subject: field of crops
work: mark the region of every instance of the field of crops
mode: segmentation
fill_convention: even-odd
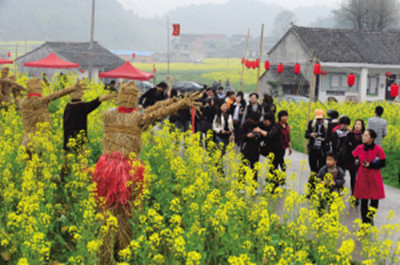
[[[309,201],[291,189],[290,184],[271,193],[273,185],[269,183],[275,178],[286,178],[294,180],[302,176],[305,165],[299,168],[299,173],[287,176],[282,172],[268,173],[268,164],[259,165],[260,177],[267,179],[262,193],[253,197],[257,184],[252,179],[251,171],[247,171],[245,184],[238,181],[240,157],[231,149],[224,158],[225,169],[222,175],[216,163],[220,156],[220,151],[205,151],[199,144],[199,136],[186,134],[183,146],[180,141],[182,135],[165,125],[156,130],[150,130],[143,135],[143,148],[140,158],[146,165],[145,186],[141,197],[137,198],[131,211],[132,238],[129,247],[115,254],[119,264],[325,264],[348,264],[357,263],[351,256],[360,256],[364,258],[363,264],[395,264],[400,262],[400,225],[390,221],[392,213],[388,213],[388,224],[379,229],[372,227],[360,230],[360,220],[356,220],[353,229],[349,229],[341,223],[345,206],[349,201],[349,196],[335,197],[329,212],[320,212],[318,200],[326,197],[327,191],[318,184],[316,196]],[[0,264],[99,264],[100,250],[107,232],[118,228],[117,219],[99,208],[93,194],[95,189],[90,171],[95,165],[101,153],[103,132],[102,111],[115,106],[112,102],[104,103],[89,116],[88,128],[89,142],[84,153],[77,155],[69,155],[71,172],[62,183],[60,173],[65,159],[62,149],[63,136],[62,117],[65,105],[69,100],[68,96],[51,103],[49,107],[53,123],[41,125],[41,132],[36,135],[34,141],[34,154],[30,160],[20,144],[23,132],[20,114],[11,107],[8,112],[1,110],[0,123],[0,172]],[[307,109],[306,105],[292,105],[280,104],[279,109],[289,109],[293,143],[299,149],[303,148]],[[384,142],[384,148],[389,152],[399,150],[398,105],[384,104],[385,110],[384,116],[390,124],[389,133]],[[353,118],[368,118],[374,109],[373,104],[344,105],[331,106]],[[93,99],[104,92],[102,85],[91,84],[83,100]],[[23,76],[17,81],[25,85],[27,77]],[[43,94],[48,93],[54,88],[50,85]],[[321,106],[313,105],[313,109]]]
[[[186,80],[190,80],[210,85],[215,81],[221,80],[224,86],[227,79],[229,79],[231,87],[235,90],[238,90],[240,86],[241,71],[242,71],[241,59],[229,58],[225,59],[218,58],[214,59],[206,59],[199,63],[170,63],[170,75],[172,80],[175,79],[178,81]],[[257,69],[249,69],[245,68],[243,79],[243,91],[256,91],[257,73]],[[156,76],[157,80],[164,80],[167,75],[167,63],[157,63],[155,66],[157,70]],[[153,70],[153,64],[143,63],[134,63],[134,66],[142,70],[150,72]],[[262,67],[260,75],[265,71]]]

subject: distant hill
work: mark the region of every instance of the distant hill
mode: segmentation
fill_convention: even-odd
[[[2,23],[0,30],[0,39],[4,41],[16,40],[67,41],[90,41],[91,1],[73,0],[64,1],[60,0],[0,0],[0,15]],[[157,41],[158,32],[160,27],[151,20],[142,19],[135,15],[132,11],[124,9],[116,0],[96,0],[96,10],[95,39],[108,48],[114,48],[147,49],[152,46],[151,44]]]
[[[0,15],[2,23],[0,30],[0,40],[5,41],[19,40],[62,41],[89,41],[90,34],[91,1],[75,0],[0,0]],[[273,29],[273,21],[276,15],[285,9],[277,4],[269,4],[254,0],[232,0],[224,4],[208,4],[187,6],[175,9],[168,14],[171,23],[180,23],[183,34],[194,33],[225,34],[229,36],[233,34],[245,34],[250,26],[252,36],[260,36],[261,24],[265,24],[265,37],[269,35]],[[117,0],[96,0],[96,13],[95,40],[106,47],[116,49],[133,49],[166,51],[166,16],[162,18],[144,19],[139,17],[130,10],[125,9]],[[333,26],[329,18],[331,10],[324,6],[300,7],[294,10],[297,20],[297,25],[304,26],[326,24],[323,26]]]

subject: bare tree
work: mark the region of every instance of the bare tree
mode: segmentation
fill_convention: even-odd
[[[358,30],[373,31],[381,31],[394,25],[398,20],[398,15],[399,9],[398,0],[343,0],[338,9],[333,11],[334,16],[336,21],[339,25],[351,27]]]

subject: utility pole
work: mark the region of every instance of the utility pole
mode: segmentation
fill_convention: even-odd
[[[169,21],[169,17],[167,17],[167,76],[171,75],[170,74],[170,42],[169,29],[170,25]]]
[[[264,28],[264,24],[262,24],[261,33],[260,41],[259,58],[258,57],[259,61],[259,65],[262,61],[262,54],[263,38]],[[260,64],[257,71],[257,82],[256,91],[257,95],[259,91],[259,83],[260,71],[260,67],[261,69]]]
[[[93,52],[94,33],[95,15],[95,0],[92,0],[91,20],[91,29],[90,36],[89,55],[89,71],[88,76],[89,80],[92,80],[92,76],[93,60],[94,55]]]
[[[246,56],[247,58],[247,52],[248,44],[250,33],[250,28],[248,28],[248,32],[247,34],[245,46],[243,59],[241,75],[240,82],[240,90],[239,88],[240,92],[242,90],[243,80],[244,71]]]

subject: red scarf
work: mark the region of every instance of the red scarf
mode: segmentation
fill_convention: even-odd
[[[130,113],[134,111],[137,111],[137,108],[133,109],[134,108],[122,107],[118,107],[118,111],[121,113]]]
[[[37,93],[30,93],[28,96],[28,98],[35,96],[42,98],[42,95]]]

